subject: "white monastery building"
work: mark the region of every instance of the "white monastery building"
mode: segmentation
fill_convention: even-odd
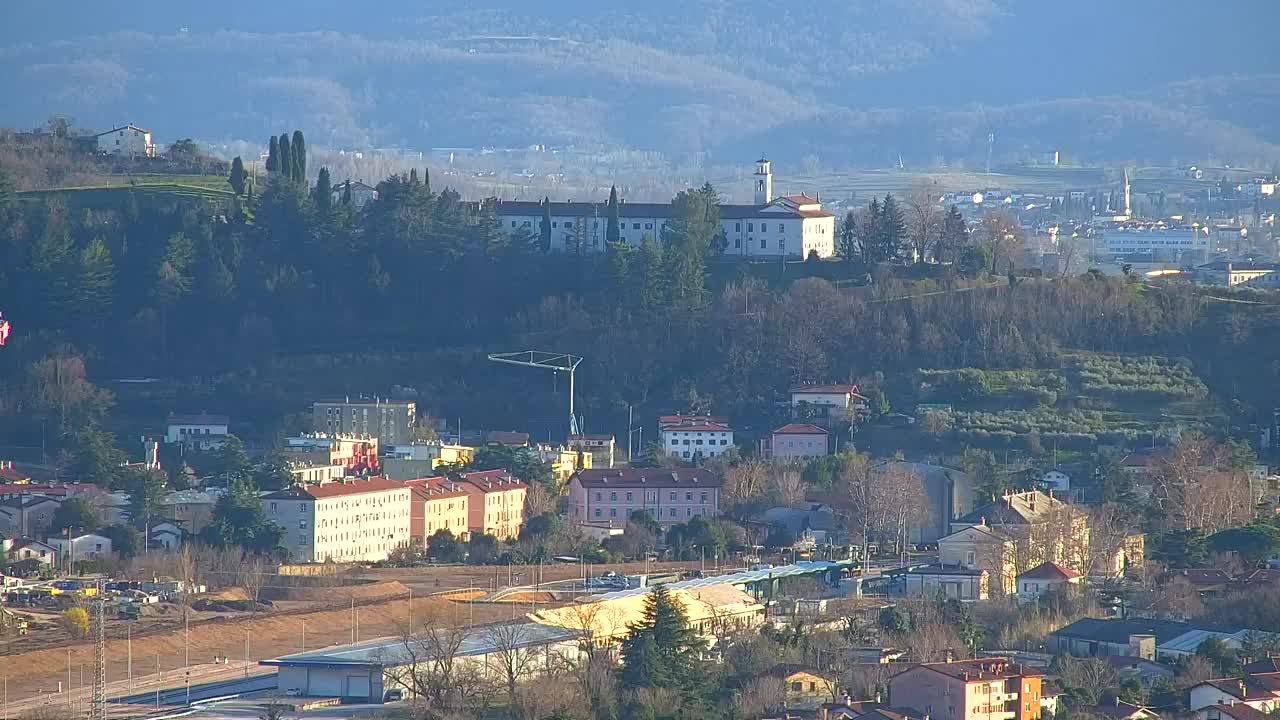
[[[835,216],[823,209],[819,200],[802,194],[773,197],[773,179],[770,160],[757,160],[754,177],[754,203],[749,205],[720,204],[720,222],[725,244],[724,255],[751,258],[807,258],[812,254],[822,259],[835,255]],[[551,251],[573,251],[581,240],[584,252],[603,252],[607,245],[608,207],[605,202],[550,202],[552,231]],[[661,241],[663,227],[672,216],[673,206],[669,203],[630,203],[621,199],[619,209],[620,240],[629,246],[639,247],[646,238]],[[498,201],[496,213],[502,228],[512,234],[523,233],[538,236],[543,215],[543,203],[526,201]]]

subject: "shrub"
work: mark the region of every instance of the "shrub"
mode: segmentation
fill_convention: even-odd
[[[89,629],[89,617],[87,612],[83,608],[73,607],[63,612],[60,619],[60,623],[65,630],[75,639],[82,639],[87,637]]]

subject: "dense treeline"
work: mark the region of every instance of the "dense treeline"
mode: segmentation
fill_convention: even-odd
[[[615,430],[630,403],[644,412],[711,408],[751,423],[772,422],[786,387],[793,382],[895,378],[914,368],[1060,366],[1065,348],[1188,356],[1246,422],[1276,406],[1280,360],[1274,307],[1224,303],[1209,305],[1188,287],[1152,288],[1095,275],[1051,281],[953,274],[943,266],[916,268],[930,278],[907,283],[882,267],[867,268],[853,252],[843,262],[791,265],[786,278],[834,272],[877,280],[869,286],[839,288],[818,279],[797,280],[782,289],[757,279],[757,269],[716,259],[718,202],[711,186],[681,193],[675,200],[678,220],[636,249],[612,243],[604,254],[546,254],[534,234],[510,235],[497,224],[491,203],[466,203],[453,190],[434,190],[427,172],[387,178],[363,210],[323,168],[314,188],[280,170],[231,207],[211,207],[187,200],[141,204],[128,192],[113,211],[76,208],[74,196],[20,203],[0,193],[0,306],[16,327],[0,380],[16,388],[27,380],[26,368],[66,341],[89,358],[91,374],[102,376],[214,377],[245,370],[232,385],[244,392],[297,380],[277,359],[305,354],[350,358],[330,364],[357,391],[378,392],[394,383],[419,387],[425,408],[447,417],[467,412],[468,422],[511,427],[548,415],[548,397],[524,375],[495,373],[474,352],[539,347],[588,356],[579,387],[579,404],[598,430]],[[276,148],[294,173],[298,161],[280,137]],[[284,411],[256,405],[253,412]]]

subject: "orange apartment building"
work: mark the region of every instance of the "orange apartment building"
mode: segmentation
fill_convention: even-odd
[[[1041,675],[1035,670],[999,657],[973,660],[918,664],[890,678],[890,705],[910,708],[937,720],[1039,720],[1041,712]]]
[[[415,544],[425,546],[428,538],[442,528],[463,540],[468,538],[470,494],[458,483],[439,477],[412,479],[404,483],[412,488],[410,536]]]
[[[528,489],[527,484],[511,476],[504,470],[492,470],[480,472],[467,473],[457,485],[468,494],[468,532],[488,534],[500,539],[509,539],[518,537],[524,518],[525,495]]]

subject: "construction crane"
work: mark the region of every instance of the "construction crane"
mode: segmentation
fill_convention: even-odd
[[[567,354],[533,350],[514,353],[492,353],[487,355],[488,359],[495,362],[551,370],[557,373],[566,371],[569,376],[569,435],[579,434],[574,405],[575,372],[583,357]]]

